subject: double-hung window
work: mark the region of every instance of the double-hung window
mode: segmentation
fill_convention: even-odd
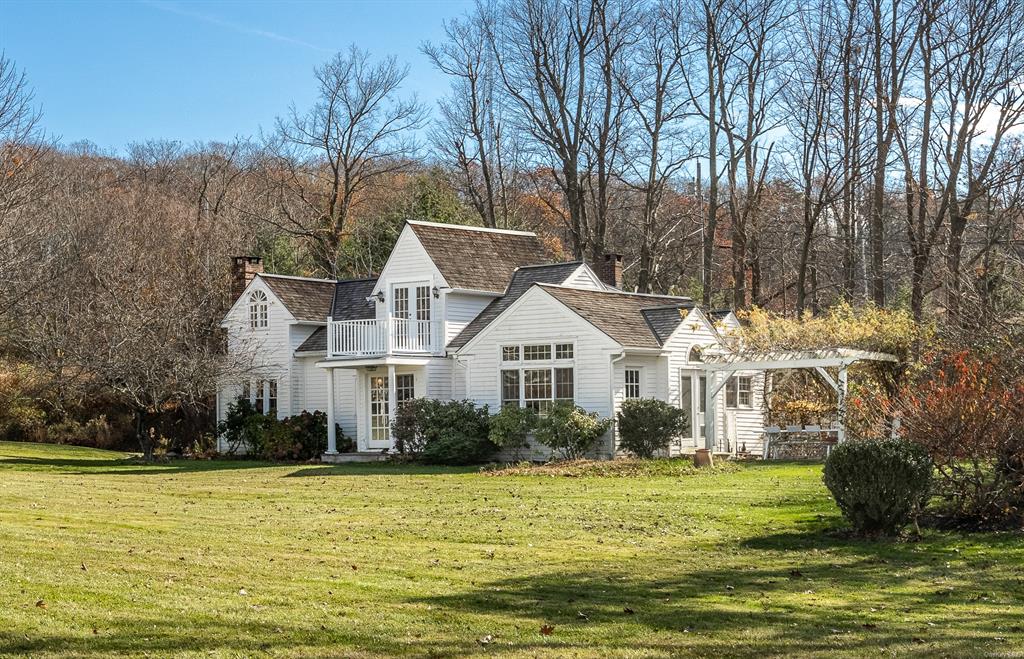
[[[752,380],[752,376],[733,376],[726,382],[726,407],[731,409],[742,408],[751,408],[753,396]]]
[[[627,399],[640,399],[642,394],[641,387],[641,369],[627,368],[624,372],[624,397]]]
[[[557,401],[573,402],[575,393],[574,345],[570,343],[532,343],[501,346],[500,388],[501,406],[513,405],[532,409],[544,415]]]

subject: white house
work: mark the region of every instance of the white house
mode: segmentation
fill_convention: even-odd
[[[708,397],[702,351],[725,348],[738,323],[732,312],[707,313],[686,297],[635,294],[621,291],[621,257],[608,254],[599,274],[582,262],[549,263],[542,242],[534,233],[408,221],[378,278],[338,281],[263,274],[260,260],[243,256],[235,259],[236,302],[224,318],[230,352],[249,355],[256,365],[243,382],[224,382],[217,396],[220,417],[237,397],[248,397],[259,409],[287,416],[306,410],[324,410],[356,442],[355,455],[338,455],[338,438],[331,431],[326,461],[348,459],[393,448],[390,427],[396,407],[413,398],[468,399],[496,411],[506,404],[528,406],[543,412],[553,401],[568,400],[603,417],[613,417],[625,398],[658,398],[689,411],[690,429],[670,448],[673,455],[706,446],[719,453],[762,452],[764,372],[737,371]],[[616,456],[615,430],[611,430],[596,452],[600,458]],[[547,454],[540,446],[531,448],[533,458],[543,459]],[[719,430],[706,441],[706,428]]]

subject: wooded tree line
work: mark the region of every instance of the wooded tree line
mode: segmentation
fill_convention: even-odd
[[[0,340],[3,353],[50,374],[44,398],[56,417],[102,390],[135,412],[138,423],[168,407],[203,408],[221,363],[218,321],[228,305],[228,258],[236,253],[264,256],[269,272],[344,277],[378,272],[406,218],[535,230],[545,237],[553,259],[576,258],[598,263],[606,251],[624,254],[628,289],[689,294],[709,306],[762,307],[791,316],[822,310],[841,300],[912,309],[915,318],[962,330],[1020,322],[1024,279],[1024,142],[1024,0],[493,0],[446,24],[446,39],[422,44],[423,53],[451,82],[438,107],[428,107],[404,89],[410,69],[398,60],[351,45],[314,70],[318,100],[310,107],[293,107],[257,137],[200,145],[158,140],[107,153],[89,144],[60,144],[48,136],[28,79],[11,59],[0,57]]]

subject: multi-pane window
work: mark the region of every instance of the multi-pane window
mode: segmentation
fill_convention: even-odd
[[[526,361],[534,361],[551,360],[551,344],[537,344],[535,345],[523,345],[523,359]]]
[[[625,369],[624,373],[625,389],[624,394],[626,399],[639,399],[641,396],[641,369]]]
[[[571,401],[574,400],[574,369],[570,368],[554,368],[555,378],[555,400]]]
[[[525,407],[532,409],[539,413],[543,413],[549,410],[553,399],[552,374],[552,369],[524,369],[523,373],[524,385],[524,399]]]
[[[266,384],[266,408],[268,412],[277,410],[278,405],[277,398],[278,400],[277,384],[277,380],[269,380]]]
[[[396,409],[400,409],[405,404],[415,398],[415,383],[413,374],[400,374],[396,376]]]
[[[733,376],[726,382],[726,408],[748,408],[752,407],[752,376]]]
[[[277,381],[273,379],[267,380],[245,381],[242,383],[240,399],[249,401],[255,411],[262,414],[277,409],[278,404]]]
[[[501,375],[501,389],[502,407],[509,406],[520,406],[520,372],[517,368],[516,370],[502,370]]]
[[[574,369],[571,362],[574,353],[573,344],[562,343],[558,344],[548,343],[506,346],[501,347],[502,368],[500,372],[501,406],[512,405],[530,408],[542,414],[547,412],[555,401],[574,401]],[[518,367],[510,362],[520,362]],[[549,366],[538,362],[549,362]]]
[[[265,293],[259,290],[254,290],[251,294],[249,300],[249,320],[251,329],[264,329],[268,327],[268,299]]]

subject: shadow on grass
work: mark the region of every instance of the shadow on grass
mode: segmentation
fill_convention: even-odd
[[[157,474],[203,472],[272,467],[274,463],[245,460],[175,460],[164,462],[146,462],[138,458],[80,458],[0,457],[0,468],[5,465],[66,470],[79,474],[101,473],[106,474]]]
[[[385,476],[396,475],[405,476],[428,475],[447,475],[470,474],[479,472],[479,466],[437,466],[413,464],[380,462],[376,463],[356,463],[329,465],[310,465],[289,473],[286,477],[318,477],[341,476]]]
[[[925,585],[921,582],[944,577],[944,568],[905,549],[895,548],[893,562],[862,554],[860,545],[838,549],[846,560],[841,566],[834,563],[837,554],[795,554],[767,559],[764,566],[746,565],[686,572],[663,578],[644,576],[642,571],[622,572],[615,569],[535,575],[497,581],[471,591],[416,600],[462,615],[501,616],[529,629],[548,624],[574,637],[599,633],[605,646],[642,655],[659,652],[728,656],[821,655],[841,650],[859,656],[886,650],[915,655],[988,656],[1024,644],[1024,628],[1018,611],[1008,610],[1005,603],[1021,596],[1021,582],[1011,577],[972,582],[970,572],[956,590]],[[672,574],[671,565],[661,565],[645,573]]]

